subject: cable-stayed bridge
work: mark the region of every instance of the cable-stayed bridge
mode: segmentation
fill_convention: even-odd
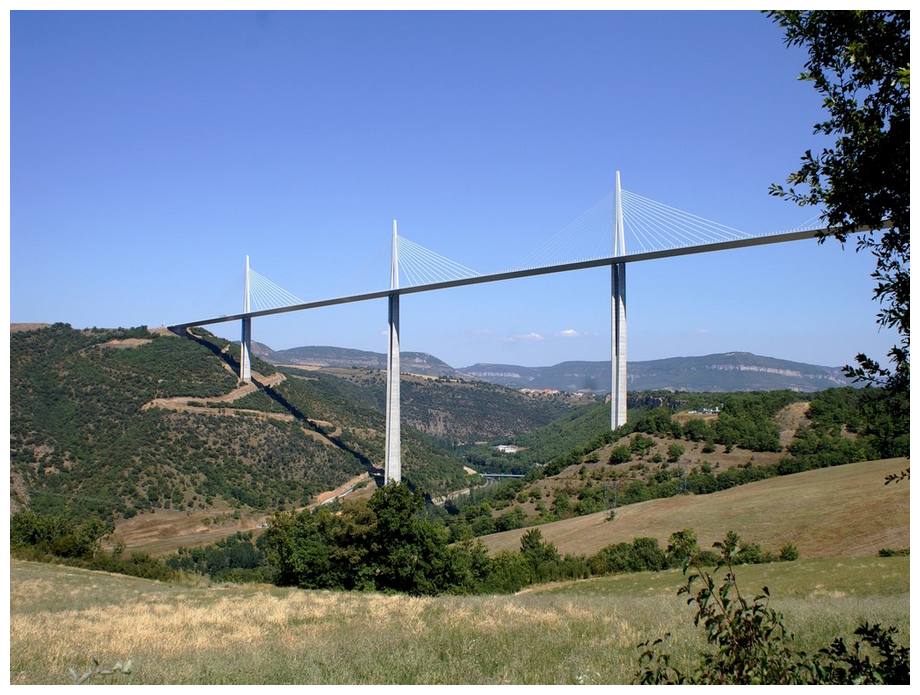
[[[177,333],[193,327],[241,321],[241,381],[251,380],[252,318],[383,298],[388,300],[388,341],[384,479],[388,482],[401,480],[399,303],[401,295],[606,266],[611,267],[611,429],[626,423],[626,265],[634,262],[815,238],[832,230],[816,226],[817,215],[795,229],[755,234],[710,220],[620,188],[620,173],[616,172],[615,190],[546,240],[524,259],[520,266],[497,272],[481,273],[398,234],[397,223],[393,221],[390,261],[390,285],[387,289],[310,301],[305,301],[250,267],[248,255],[245,259],[243,309],[240,313],[184,322],[169,327]]]

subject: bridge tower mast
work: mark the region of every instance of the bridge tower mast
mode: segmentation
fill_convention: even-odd
[[[387,373],[385,443],[385,483],[401,481],[400,403],[400,356],[399,333],[399,294],[391,294],[388,298],[388,334]],[[390,289],[399,289],[397,233],[397,221],[393,220],[392,236]]]
[[[627,376],[626,298],[626,263],[612,263],[611,268],[611,316],[612,320],[611,341],[611,364],[612,370],[611,393],[611,430],[626,424]],[[615,185],[615,208],[614,257],[626,254],[623,220],[620,172],[616,170]]]
[[[251,317],[244,317],[242,321],[240,368],[240,380],[247,383],[251,382]],[[249,256],[247,254],[245,258],[243,312],[246,313],[250,312],[250,275]]]

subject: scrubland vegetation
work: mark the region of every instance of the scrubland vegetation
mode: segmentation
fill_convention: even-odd
[[[528,467],[525,478],[501,482],[445,505],[454,538],[483,535],[597,512],[613,507],[683,494],[706,494],[781,475],[861,461],[908,455],[909,451],[909,423],[906,418],[892,419],[891,395],[880,389],[840,388],[811,394],[806,417],[787,447],[782,446],[776,418],[781,409],[803,399],[804,395],[788,392],[716,394],[680,394],[693,407],[721,406],[722,412],[712,422],[688,414],[682,424],[667,406],[631,412],[628,423],[615,431],[609,431],[609,405],[592,406],[516,440],[531,445],[514,459],[537,460],[552,453],[545,465]],[[737,466],[719,467],[731,451],[751,451],[751,459]],[[753,463],[758,452],[774,452],[773,462]],[[548,498],[550,487],[539,484],[560,477]],[[691,446],[696,452],[690,461],[686,454]],[[564,453],[556,453],[565,445],[571,447]]]

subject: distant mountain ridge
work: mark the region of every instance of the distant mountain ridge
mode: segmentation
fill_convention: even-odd
[[[386,369],[386,354],[331,346],[305,346],[276,351],[261,343],[253,343],[253,351],[255,355],[275,364],[344,368],[359,367],[374,369]],[[400,356],[403,371],[432,376],[462,376],[457,370],[441,360],[427,353],[415,352],[402,352]]]
[[[700,356],[686,356],[628,363],[628,385],[631,390],[722,391],[751,391],[786,389],[807,392],[848,385],[841,368],[809,364],[743,352],[729,352]],[[509,387],[607,393],[610,389],[611,370],[609,361],[568,361],[545,367],[528,367],[510,364],[479,363],[466,367],[454,368],[431,354],[420,352],[403,352],[402,371],[425,375],[474,379]],[[323,367],[386,369],[385,353],[327,346],[307,346],[275,351],[263,344],[253,344],[255,354],[273,363]]]

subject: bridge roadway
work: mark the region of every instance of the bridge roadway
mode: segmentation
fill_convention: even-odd
[[[183,330],[189,328],[336,305],[449,288],[519,278],[535,276],[656,259],[795,241],[818,237],[831,232],[831,228],[814,229],[759,236],[742,239],[600,258],[525,269],[514,270],[465,278],[377,291],[309,302],[288,306],[202,319],[168,326],[170,330]],[[869,227],[861,227],[851,231],[857,233],[871,231]]]

